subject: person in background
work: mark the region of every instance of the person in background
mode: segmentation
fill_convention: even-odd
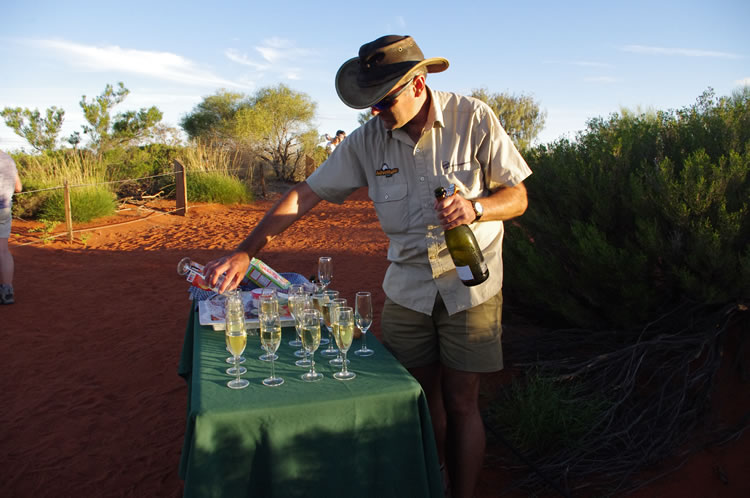
[[[231,253],[206,265],[206,276],[212,284],[226,272],[222,290],[239,285],[253,255],[323,199],[340,204],[358,188],[366,186],[382,228],[390,240],[388,255],[390,264],[382,284],[386,295],[381,322],[384,343],[419,382],[426,393],[446,489],[453,498],[472,497],[484,459],[485,435],[478,404],[481,373],[503,369],[501,338],[503,221],[522,215],[528,206],[523,180],[532,173],[489,106],[478,100],[432,89],[426,85],[426,74],[445,71],[450,64],[445,58],[425,58],[412,37],[388,35],[361,46],[358,56],[343,63],[336,76],[336,91],[345,104],[356,109],[370,108],[374,117],[354,131],[308,179],[292,188],[272,207],[244,241]],[[443,231],[464,224],[470,224],[482,249],[491,275],[485,282],[469,288],[462,283],[446,247]],[[455,184],[461,193],[436,201],[433,190]]]
[[[0,304],[11,304],[15,302],[13,289],[14,261],[9,249],[8,240],[10,236],[12,216],[11,211],[13,193],[22,191],[22,184],[14,161],[11,156],[0,150]]]
[[[333,151],[346,137],[346,133],[342,130],[338,130],[335,136],[331,138],[330,136],[326,135],[326,137],[329,141],[326,146],[326,150],[329,156]]]

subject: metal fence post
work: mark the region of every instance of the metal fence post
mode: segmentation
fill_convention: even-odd
[[[68,235],[68,241],[73,243],[72,211],[71,208],[70,194],[69,183],[67,179],[64,182],[64,202],[65,216]]]
[[[176,158],[174,161],[175,184],[176,206],[175,213],[184,216],[187,214],[188,207],[187,202],[186,179],[186,173],[185,168]]]

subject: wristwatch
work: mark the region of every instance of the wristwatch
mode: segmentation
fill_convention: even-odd
[[[474,222],[480,221],[481,218],[483,214],[483,207],[481,203],[477,201],[473,200],[471,200],[472,206],[474,210],[476,218],[475,218]]]

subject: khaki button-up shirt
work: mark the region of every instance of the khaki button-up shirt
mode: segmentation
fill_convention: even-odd
[[[307,180],[312,190],[323,199],[340,204],[357,188],[367,186],[382,228],[389,238],[388,258],[390,262],[382,287],[389,298],[400,305],[425,314],[431,314],[438,291],[451,314],[476,306],[498,293],[502,287],[502,243],[504,231],[503,221],[482,221],[471,225],[488,265],[490,276],[484,283],[470,288],[462,284],[446,246],[442,229],[434,209],[434,189],[454,183],[458,193],[469,199],[485,197],[502,186],[515,186],[532,173],[490,108],[479,100],[429,89],[431,106],[424,132],[416,144],[403,130],[386,130],[378,118],[372,119],[353,132]]]

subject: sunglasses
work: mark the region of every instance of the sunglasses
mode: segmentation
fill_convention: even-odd
[[[389,109],[394,105],[396,100],[406,89],[410,87],[415,78],[413,78],[395,93],[387,96],[371,106],[371,108],[377,111],[381,112],[385,110]]]

